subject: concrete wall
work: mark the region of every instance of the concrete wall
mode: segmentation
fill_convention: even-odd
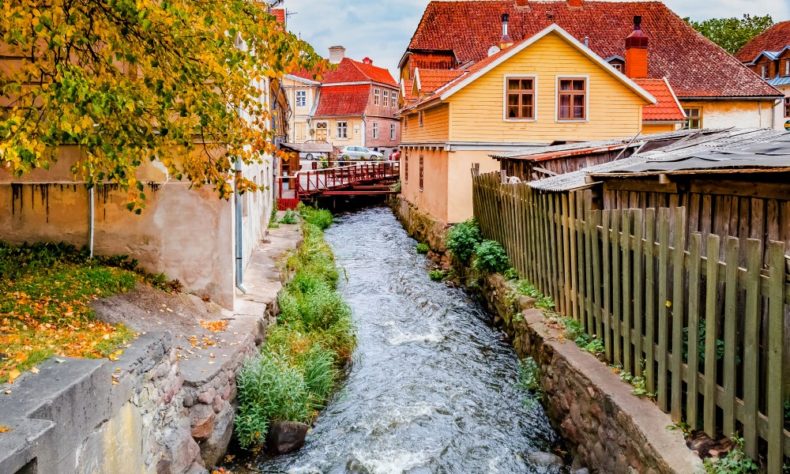
[[[146,206],[140,216],[127,210],[128,193],[116,186],[108,185],[97,188],[95,195],[95,252],[100,255],[127,255],[138,260],[143,268],[152,273],[165,273],[170,279],[178,279],[188,291],[213,300],[224,307],[232,308],[234,304],[234,200],[221,200],[211,186],[189,190],[189,183],[171,180],[158,164],[147,164],[140,170],[139,179],[145,183]],[[18,179],[0,170],[0,239],[16,244],[27,242],[65,242],[81,247],[89,245],[90,201],[88,189],[73,177],[69,168],[79,157],[79,150],[73,147],[64,147],[57,162],[48,170],[36,170]],[[243,173],[250,179],[269,186],[267,192],[244,194],[244,243],[245,265],[266,230],[273,203],[271,159],[262,164],[246,166]]]
[[[681,100],[682,108],[700,108],[702,112],[702,128],[726,128],[730,127],[743,128],[776,128],[775,108],[773,100],[769,101],[693,101]]]

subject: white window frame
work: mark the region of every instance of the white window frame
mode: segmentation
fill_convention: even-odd
[[[397,134],[396,126],[393,122],[393,124],[390,124],[390,140],[395,142]]]
[[[383,106],[385,107],[389,107],[389,95],[388,91],[384,90],[382,96],[383,102]]]
[[[503,121],[508,122],[536,122],[538,119],[538,79],[537,74],[519,74],[517,75],[505,75],[503,83]],[[507,113],[508,105],[508,81],[512,79],[529,79],[533,81],[533,118],[509,118]]]
[[[307,91],[305,90],[298,90],[297,89],[295,99],[297,108],[298,107],[306,107],[307,103]]]
[[[378,139],[379,137],[379,126],[378,122],[374,122],[373,124],[372,122],[372,131],[373,139]]]
[[[336,124],[336,137],[339,139],[347,139],[349,138],[348,129],[348,122],[346,121],[338,121]],[[343,133],[341,135],[341,131],[342,129]],[[341,126],[342,123],[342,128]]]
[[[377,105],[377,107],[380,103],[380,96],[381,92],[379,88],[374,88],[374,93],[373,91],[374,99],[374,105]]]
[[[398,92],[394,91],[392,91],[391,94],[391,101],[392,107],[397,107],[398,103],[398,96],[399,98]]]
[[[555,89],[554,93],[555,109],[554,117],[556,123],[588,123],[590,120],[591,111],[589,107],[590,102],[591,88],[590,78],[589,75],[558,75],[555,79]],[[585,119],[559,119],[559,105],[560,83],[561,80],[585,80]]]
[[[763,79],[767,79],[768,77],[768,65],[766,64],[762,64],[761,67],[761,78]]]

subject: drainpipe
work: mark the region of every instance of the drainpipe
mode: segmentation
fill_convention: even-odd
[[[95,186],[91,186],[89,190],[89,213],[90,217],[89,228],[89,249],[90,259],[94,258],[95,225]]]
[[[242,195],[239,190],[239,183],[242,176],[242,165],[241,160],[237,158],[235,162],[235,191],[234,195],[235,213],[235,242],[236,286],[244,295],[247,291],[243,284],[243,225],[242,204],[241,199]]]

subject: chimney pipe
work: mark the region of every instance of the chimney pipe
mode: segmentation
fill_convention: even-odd
[[[514,44],[514,43],[509,34],[509,13],[505,13],[501,15],[502,25],[502,37],[500,41],[500,49],[504,50],[504,49],[508,48]]]
[[[333,46],[329,48],[329,62],[332,64],[339,64],[344,58],[346,49],[342,46]]]
[[[635,16],[633,21],[634,23],[634,31],[625,39],[625,74],[632,79],[648,77],[648,46],[649,42],[648,38],[641,29],[642,20],[642,16]]]

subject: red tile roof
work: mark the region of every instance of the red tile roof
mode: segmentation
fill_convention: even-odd
[[[427,8],[409,46],[409,51],[417,54],[421,52],[452,51],[461,65],[480,61],[487,57],[488,48],[499,43],[501,35],[501,14],[510,14],[509,35],[517,42],[534,35],[554,22],[579,40],[589,37],[591,49],[601,57],[624,56],[625,39],[633,30],[633,17],[640,14],[643,18],[642,27],[649,38],[649,76],[653,78],[667,77],[679,97],[715,97],[778,96],[779,92],[742,65],[738,60],[696,32],[661,2],[611,2],[587,1],[580,7],[569,6],[566,2],[529,2],[527,7],[517,7],[514,0],[493,0],[489,1],[432,1]]]
[[[319,104],[315,113],[314,117],[333,117],[360,116],[364,114],[366,110],[370,96],[371,85],[350,85],[348,86],[338,86],[322,87],[320,93]]]
[[[790,21],[785,21],[776,24],[744,45],[737,54],[738,59],[744,62],[752,62],[762,51],[781,51],[786,47],[790,46]]]
[[[685,119],[685,115],[667,81],[663,79],[634,79],[636,83],[656,98],[657,104],[643,106],[643,121],[681,121]]]
[[[327,72],[324,76],[324,83],[366,82],[372,81],[397,87],[397,84],[390,73],[387,69],[375,66],[372,64],[367,64],[348,58],[344,58],[335,70]]]
[[[442,86],[464,74],[463,70],[430,69],[424,69],[420,68],[418,70],[419,80],[420,78],[421,93],[425,94],[432,93]]]

